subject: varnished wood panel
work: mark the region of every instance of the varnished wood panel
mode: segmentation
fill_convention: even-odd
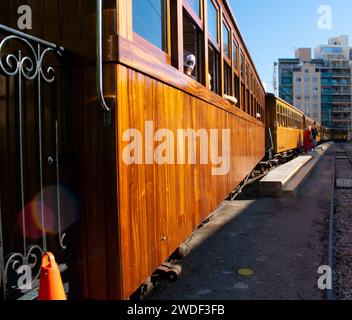
[[[117,114],[118,169],[119,175],[118,183],[121,265],[122,297],[127,298],[190,234],[246,176],[264,156],[264,126],[246,120],[142,74],[122,66],[117,66],[118,109]],[[126,165],[122,158],[123,149],[129,143],[122,141],[123,131],[133,128],[137,129],[145,136],[145,121],[154,121],[155,131],[164,127],[174,132],[179,128],[206,129],[231,129],[231,164],[229,174],[222,176],[212,176],[211,171],[212,165],[160,165],[156,164],[146,165]]]

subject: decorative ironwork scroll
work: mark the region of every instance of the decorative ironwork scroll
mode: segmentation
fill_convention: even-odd
[[[13,252],[5,256],[3,237],[3,230],[1,206],[6,199],[0,199],[0,285],[3,289],[1,294],[6,300],[6,290],[10,283],[10,275],[18,274],[27,271],[23,269],[23,265],[30,271],[31,277],[31,282],[26,284],[29,288],[33,286],[39,277],[41,258],[44,252],[48,250],[46,227],[47,223],[45,213],[44,203],[43,152],[43,126],[42,111],[44,107],[42,99],[42,88],[44,83],[51,84],[55,82],[55,69],[51,66],[45,67],[44,64],[49,54],[52,54],[59,58],[63,56],[63,48],[9,28],[0,24],[0,75],[13,79],[16,87],[16,104],[18,121],[19,151],[19,177],[21,208],[20,212],[22,231],[22,252]],[[25,211],[26,204],[24,162],[24,95],[23,90],[24,82],[32,81],[35,85],[36,91],[36,103],[38,118],[36,119],[38,127],[38,138],[39,180],[40,187],[39,200],[39,206],[41,230],[41,245],[30,243],[26,236],[27,222]],[[66,249],[64,242],[65,235],[61,229],[60,187],[59,189],[58,123],[56,119],[55,124],[56,156],[55,154],[56,170],[57,204],[58,236],[57,240],[62,250]],[[25,289],[18,288],[23,292]]]

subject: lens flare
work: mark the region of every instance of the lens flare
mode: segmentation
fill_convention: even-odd
[[[18,214],[18,223],[24,235],[29,238],[34,239],[40,239],[44,233],[53,235],[64,232],[76,222],[78,217],[77,202],[76,198],[68,189],[61,187],[58,190],[56,186],[49,186],[44,189],[42,193],[37,194]],[[24,219],[25,224],[22,223]]]

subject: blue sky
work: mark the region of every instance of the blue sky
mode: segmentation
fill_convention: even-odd
[[[273,66],[273,62],[280,58],[287,58],[294,57],[294,48],[303,47],[315,47],[321,44],[327,43],[328,38],[342,34],[348,34],[350,37],[350,44],[352,47],[352,0],[346,0],[252,0],[229,0],[233,11],[244,39],[259,72],[262,81],[266,83],[268,91],[272,91]],[[326,29],[322,30],[318,28],[318,21],[321,16],[318,12],[319,6],[327,5],[331,7],[332,13],[332,26],[331,30]]]

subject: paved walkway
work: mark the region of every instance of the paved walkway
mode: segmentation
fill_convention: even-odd
[[[182,277],[175,283],[162,282],[151,299],[286,299],[324,299],[326,294],[317,288],[318,267],[327,263],[327,247],[328,225],[333,157],[328,151],[317,167],[297,198],[258,198],[224,202],[213,220],[199,231],[190,242],[190,253],[181,263],[184,268]],[[253,270],[253,276],[241,276],[237,271],[243,268]]]

